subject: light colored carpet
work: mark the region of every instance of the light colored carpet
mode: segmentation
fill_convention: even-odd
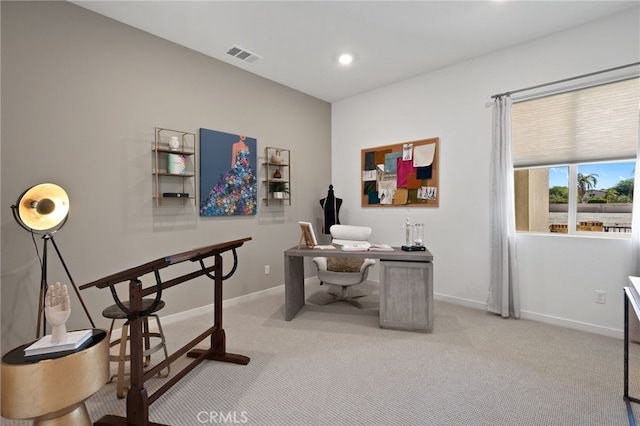
[[[360,299],[366,308],[361,310],[343,302],[320,306],[308,303],[293,321],[284,321],[284,294],[280,293],[225,308],[224,317],[228,352],[250,356],[251,362],[246,366],[205,361],[150,407],[150,420],[173,425],[228,424],[293,426],[316,425],[450,425],[507,426],[518,425],[589,426],[628,425],[623,397],[623,342],[616,339],[526,320],[506,320],[485,312],[435,301],[434,333],[428,334],[380,329],[378,323],[378,291],[374,282],[358,287],[367,297]],[[207,328],[211,322],[212,314],[164,326],[171,353]],[[125,400],[116,399],[115,384],[108,384],[86,402],[93,421],[106,414],[125,415]],[[640,395],[640,349],[632,344],[632,396]],[[307,288],[307,301],[319,301],[327,287],[313,284]],[[150,393],[164,380],[155,378],[146,383]],[[22,425],[28,422],[3,419],[2,425]],[[173,367],[175,371],[190,361],[182,357]],[[633,407],[639,419],[640,409]]]

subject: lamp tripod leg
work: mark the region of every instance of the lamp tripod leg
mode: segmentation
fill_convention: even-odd
[[[48,240],[47,235],[43,236],[44,241],[43,246],[43,255],[41,267],[41,279],[40,288],[38,310],[36,339],[40,338],[41,334],[41,323],[42,325],[42,335],[44,336],[46,333],[46,320],[43,315],[44,311],[45,304],[45,300],[47,285],[46,281],[47,273],[47,244]]]
[[[79,292],[79,290],[74,281],[65,262],[57,245],[54,240],[51,234],[50,238],[55,250],[68,278],[71,283],[78,298],[83,308],[83,309],[93,328],[95,328],[95,325],[89,312]]]

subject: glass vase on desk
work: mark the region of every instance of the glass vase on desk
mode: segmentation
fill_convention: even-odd
[[[418,223],[417,223],[413,225],[413,229],[412,246],[421,247],[424,245],[424,224]]]

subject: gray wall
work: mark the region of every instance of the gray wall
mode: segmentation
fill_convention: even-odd
[[[40,276],[39,263],[31,236],[12,219],[10,207],[24,190],[38,183],[53,182],[65,187],[71,198],[70,220],[54,237],[77,285],[163,256],[206,245],[244,237],[253,238],[239,250],[240,265],[236,274],[225,283],[225,299],[283,285],[283,250],[298,243],[298,220],[320,221],[319,199],[325,196],[330,180],[330,155],[331,108],[329,104],[65,2],[2,2],[2,64],[1,239],[2,353],[34,337]],[[258,138],[258,163],[264,161],[264,146],[278,146],[292,149],[292,207],[265,206],[261,200],[256,217],[200,218],[196,208],[157,210],[152,203],[152,146],[154,126],[197,132],[201,127]],[[201,279],[167,290],[164,316],[213,303],[211,280]],[[81,293],[99,327],[107,326],[99,313],[113,301],[107,290],[88,289]],[[49,281],[68,282],[54,251],[49,252]],[[90,325],[73,297],[74,309],[69,324],[71,329]],[[36,236],[35,242],[41,251],[43,242]],[[271,273],[265,276],[264,265],[270,265]],[[265,189],[260,185],[259,195],[264,197]],[[258,164],[259,176],[265,172]]]

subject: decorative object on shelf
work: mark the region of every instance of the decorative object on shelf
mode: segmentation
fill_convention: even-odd
[[[47,245],[50,240],[83,308],[93,328],[95,328],[93,321],[75,284],[53,237],[53,233],[57,232],[67,221],[69,209],[69,196],[63,188],[53,183],[43,183],[30,188],[20,195],[15,205],[11,206],[14,218],[21,227],[33,234],[41,234],[43,241],[43,255],[41,263],[41,277],[38,310],[36,338],[40,337],[40,327],[42,322],[42,331],[44,336],[46,327],[43,316],[45,308],[47,284]]]
[[[167,157],[168,164],[167,165],[169,174],[178,174],[182,175],[186,174],[186,157],[181,154],[169,153]]]
[[[182,211],[188,205],[186,200],[195,200],[197,191],[197,184],[195,176],[196,150],[196,134],[178,130],[155,127],[155,142],[153,150],[153,167],[154,185],[153,192],[156,207],[180,208]]]
[[[169,142],[169,146],[172,151],[177,151],[180,146],[180,142],[178,137],[176,136],[171,136]]]
[[[163,197],[178,198],[187,198],[189,197],[189,193],[171,192],[166,192],[162,194]]]
[[[285,195],[290,193],[286,182],[270,182],[269,185],[269,191],[275,199],[283,199],[287,196]]]
[[[255,215],[257,211],[257,181],[254,169],[256,162],[257,140],[254,138],[201,128],[200,133],[200,216],[209,216]]]
[[[278,164],[282,162],[282,158],[281,155],[282,151],[276,149],[276,150],[275,154],[271,155],[270,162]]]
[[[282,177],[281,173],[280,173],[279,169],[276,169],[273,175],[273,178],[276,179],[281,179]]]

